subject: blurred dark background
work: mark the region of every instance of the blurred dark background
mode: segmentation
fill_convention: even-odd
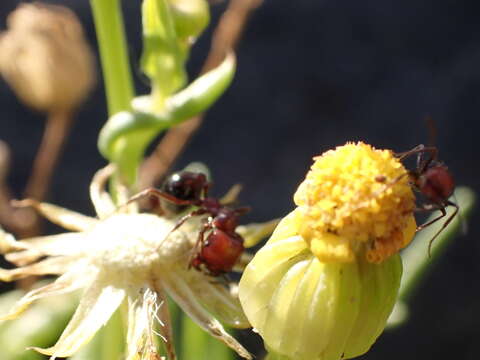
[[[429,141],[429,131],[424,120],[429,115],[439,129],[435,140],[441,158],[450,168],[458,184],[478,189],[480,173],[478,161],[480,82],[480,3],[475,0],[323,0],[315,1],[267,0],[251,19],[238,50],[238,70],[233,85],[208,114],[205,122],[176,164],[178,169],[193,161],[203,161],[211,168],[215,182],[215,192],[220,195],[234,183],[244,184],[241,202],[254,208],[245,221],[261,221],[284,215],[293,208],[292,195],[311,163],[311,157],[347,141],[365,141],[377,147],[403,151]],[[411,302],[411,320],[403,327],[385,333],[363,359],[477,359],[480,333],[480,277],[478,216],[473,216],[467,236],[459,237],[448,250]],[[93,213],[87,194],[88,184],[95,170],[105,163],[96,149],[97,133],[107,118],[103,86],[99,84],[81,111],[63,155],[48,197],[48,201],[89,214]],[[19,194],[24,187],[43,129],[43,116],[22,106],[5,83],[0,82],[0,138],[9,144],[13,153],[9,185]],[[139,0],[124,1],[132,64],[136,66],[141,50]],[[68,5],[81,17],[92,46],[96,45],[92,18],[87,0],[48,1]],[[194,48],[189,66],[192,76],[197,73],[208,51],[211,27]],[[1,0],[0,5],[0,25],[4,30],[6,17],[20,2],[15,0]],[[214,25],[226,4],[220,3],[212,7]],[[137,75],[137,87],[140,93],[148,90]]]

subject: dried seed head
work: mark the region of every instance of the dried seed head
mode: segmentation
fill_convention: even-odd
[[[73,12],[62,6],[45,5],[40,3],[31,3],[20,5],[7,19],[8,30],[1,35],[0,42],[0,72],[5,79],[12,87],[20,99],[30,106],[42,111],[71,110],[77,107],[85,98],[94,85],[95,79],[94,61],[92,52],[84,37],[81,25]]]

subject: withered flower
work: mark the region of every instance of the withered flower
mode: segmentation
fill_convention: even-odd
[[[103,188],[111,173],[109,167],[98,172],[91,184],[91,198],[99,218],[88,217],[50,204],[24,200],[22,205],[33,206],[49,219],[73,232],[16,241],[12,236],[4,233],[0,238],[0,252],[5,254],[6,259],[20,267],[10,270],[0,269],[0,281],[11,281],[33,275],[60,275],[53,283],[31,291],[18,301],[8,314],[0,316],[0,320],[10,320],[16,318],[33,302],[39,299],[60,296],[78,289],[85,289],[76,312],[55,345],[48,349],[32,348],[54,358],[71,356],[103,326],[122,303],[126,303],[128,310],[128,330],[126,336],[126,360],[159,359],[154,340],[157,333],[164,339],[169,359],[175,359],[170,318],[165,301],[167,294],[203,329],[233,349],[243,358],[251,359],[251,355],[231,336],[224,330],[221,322],[234,327],[244,328],[249,326],[238,301],[234,283],[229,287],[211,276],[190,267],[189,263],[198,238],[200,219],[191,219],[178,229],[171,232],[178,220],[136,211],[136,204],[116,208],[110,196]],[[254,237],[259,225],[253,225],[251,233]],[[244,232],[248,234],[248,225]]]

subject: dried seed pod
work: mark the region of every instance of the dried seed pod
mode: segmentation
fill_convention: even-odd
[[[47,112],[71,110],[76,108],[86,97],[95,82],[94,58],[91,50],[85,39],[83,31],[78,19],[72,11],[62,6],[47,5],[39,3],[30,3],[20,5],[7,19],[8,30],[1,35],[0,42],[0,72],[5,79],[12,87],[19,98],[28,105],[36,109]]]

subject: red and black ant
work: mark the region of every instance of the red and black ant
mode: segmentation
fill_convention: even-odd
[[[428,252],[430,255],[432,243],[438,236],[450,223],[459,211],[459,206],[448,199],[454,194],[455,183],[453,177],[446,166],[437,160],[438,151],[436,147],[430,146],[425,146],[421,144],[408,151],[402,153],[396,154],[400,161],[412,155],[417,154],[416,169],[408,171],[408,175],[413,186],[413,188],[423,195],[428,202],[415,209],[417,211],[433,211],[437,210],[441,211],[441,215],[417,227],[416,231],[419,231],[443,218],[447,215],[445,208],[451,206],[455,208],[454,212],[450,215],[430,241],[428,247]],[[426,158],[425,154],[430,154]]]
[[[238,225],[238,217],[249,211],[249,208],[244,207],[235,209],[225,206],[219,199],[207,196],[211,184],[203,173],[199,173],[188,171],[180,171],[169,176],[162,186],[162,190],[151,188],[144,190],[130,199],[128,204],[146,196],[153,196],[174,205],[169,207],[169,211],[175,214],[180,213],[184,207],[193,206],[197,208],[179,219],[171,231],[175,231],[189,219],[195,216],[208,215],[198,235],[193,257],[189,265],[210,275],[217,276],[230,272],[244,250],[243,239],[235,230]],[[205,234],[210,231],[206,239]]]

